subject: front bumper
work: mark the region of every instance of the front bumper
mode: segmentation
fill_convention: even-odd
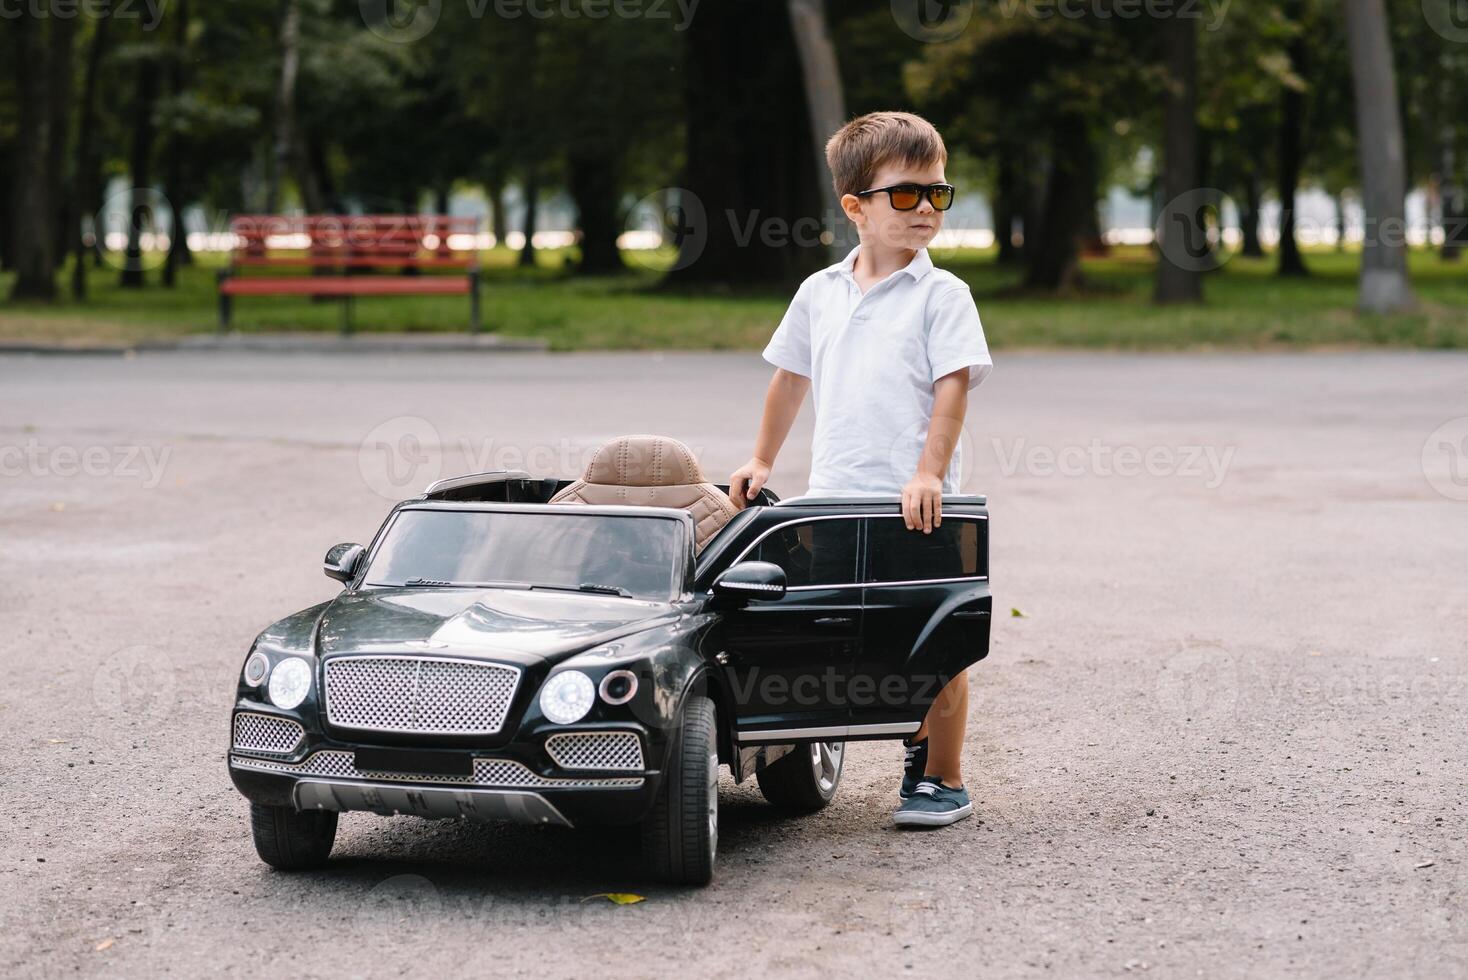
[[[632,823],[641,820],[651,805],[660,783],[660,771],[645,769],[624,772],[565,774],[546,761],[535,770],[536,757],[531,753],[523,760],[509,757],[515,750],[473,755],[472,772],[467,775],[376,771],[357,767],[355,750],[372,746],[346,744],[307,734],[303,745],[288,758],[231,749],[228,768],[235,787],[252,802],[304,810],[362,811],[383,814],[572,826],[596,823]]]

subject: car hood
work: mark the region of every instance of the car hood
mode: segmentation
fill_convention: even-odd
[[[317,652],[322,656],[374,653],[407,653],[491,659],[529,665],[538,661],[576,652],[679,618],[677,609],[669,603],[588,594],[510,589],[454,588],[387,588],[343,593],[323,610],[317,635]]]

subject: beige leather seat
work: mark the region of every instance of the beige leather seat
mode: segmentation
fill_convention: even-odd
[[[601,505],[639,505],[683,508],[691,511],[696,527],[696,549],[700,549],[738,512],[728,496],[706,480],[692,452],[682,443],[674,439],[653,435],[626,435],[607,442],[594,453],[582,478],[565,487],[551,499],[550,503],[579,503]]]

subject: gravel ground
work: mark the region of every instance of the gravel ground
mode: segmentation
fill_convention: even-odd
[[[721,481],[747,454],[768,374],[754,355],[146,355],[135,357],[0,357],[0,786],[0,971],[7,975],[260,973],[386,975],[472,972],[530,976],[874,975],[1468,977],[1468,847],[1464,841],[1468,651],[1468,357],[1453,353],[1347,353],[1306,355],[1008,355],[971,401],[966,488],[991,494],[994,654],[976,667],[965,772],[979,816],[941,832],[901,833],[890,827],[901,750],[891,741],[851,747],[842,791],[830,809],[802,820],[775,817],[752,785],[724,784],[719,875],[709,888],[685,892],[642,882],[628,834],[346,816],[329,871],[277,874],[258,862],[223,760],[233,679],[253,634],[273,619],[333,594],[318,565],[328,544],[369,538],[389,505],[437,477],[498,464],[572,474],[605,436],[648,430],[683,438]],[[785,496],[803,490],[810,420],[806,409],[771,485]],[[617,906],[607,892],[638,892],[646,902]]]

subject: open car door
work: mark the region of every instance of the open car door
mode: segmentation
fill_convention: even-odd
[[[914,732],[937,695],[951,679],[988,654],[992,607],[988,576],[988,520],[982,497],[944,501],[941,525],[928,534],[906,530],[899,507],[893,507],[891,516],[864,516],[862,532],[862,637],[851,677],[849,738],[888,737],[895,727]]]

